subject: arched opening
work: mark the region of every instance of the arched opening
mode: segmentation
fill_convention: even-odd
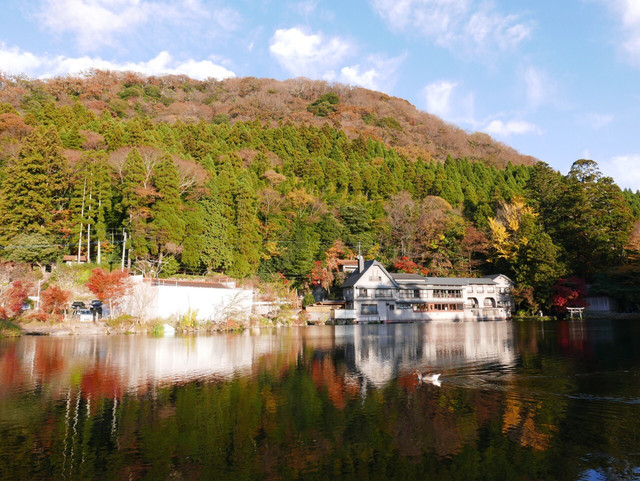
[[[467,308],[475,309],[473,308],[478,308],[478,299],[474,297],[469,297],[466,302]]]
[[[494,298],[489,297],[484,299],[484,307],[495,308],[496,306],[496,302]]]

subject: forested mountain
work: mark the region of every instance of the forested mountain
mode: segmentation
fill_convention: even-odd
[[[463,130],[432,115],[418,110],[405,100],[362,88],[305,79],[291,79],[283,82],[269,79],[247,78],[232,78],[221,81],[199,81],[177,76],[157,77],[145,77],[131,73],[96,72],[83,78],[63,77],[42,81],[33,81],[0,77],[0,101],[28,109],[29,103],[53,100],[58,105],[72,105],[79,102],[98,116],[107,111],[112,115],[122,118],[143,114],[157,122],[172,123],[179,119],[186,122],[211,121],[251,121],[258,119],[270,127],[286,121],[320,127],[329,120],[332,127],[340,128],[350,139],[361,135],[379,140],[397,149],[399,154],[415,160],[419,156],[427,161],[431,159],[443,161],[448,156],[477,160],[503,168],[507,163],[532,165],[538,159],[526,156],[482,133],[468,134]]]
[[[219,272],[238,277],[281,275],[303,286],[313,284],[330,289],[337,276],[337,259],[351,257],[358,251],[406,271],[424,266],[432,275],[471,275],[500,271],[512,276],[519,286],[516,294],[523,309],[550,305],[558,278],[575,275],[605,284],[616,276],[622,300],[631,302],[638,290],[631,278],[640,265],[638,230],[632,230],[640,210],[640,194],[622,191],[590,161],[577,161],[567,177],[480,134],[468,134],[412,107],[405,101],[362,89],[305,80],[277,81],[248,78],[204,83],[179,77],[145,78],[135,75],[96,72],[84,78],[58,78],[42,82],[0,77],[0,253],[9,260],[44,263],[66,254],[85,254],[91,262],[120,264],[124,246],[135,270],[156,275]]]

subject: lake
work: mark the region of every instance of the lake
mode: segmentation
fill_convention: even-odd
[[[0,340],[0,479],[171,479],[287,480],[292,479],[577,480],[640,479],[640,323],[564,321],[539,323],[525,322],[443,323],[285,328],[213,335],[162,337],[140,336],[65,337],[28,337]],[[440,385],[418,381],[415,371],[441,373]]]

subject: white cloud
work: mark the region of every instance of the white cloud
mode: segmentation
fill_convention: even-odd
[[[349,41],[336,37],[326,37],[322,34],[305,33],[302,29],[294,27],[289,29],[278,29],[271,38],[270,47],[270,52],[282,66],[290,73],[296,76],[305,76],[313,78],[321,78],[325,72],[340,64],[349,54],[353,53],[353,47]]]
[[[4,66],[1,68],[8,73],[15,74],[26,74],[28,75],[41,67],[42,59],[29,52],[24,52],[16,47],[6,47],[4,43],[0,43],[0,66]]]
[[[507,51],[516,49],[520,43],[532,35],[532,22],[524,21],[517,15],[504,15],[496,11],[495,6],[489,1],[467,0],[370,0],[374,9],[395,31],[420,34],[440,45],[462,54],[476,55],[482,52],[488,53],[495,49]]]
[[[525,83],[527,104],[530,108],[537,109],[542,105],[550,102],[555,94],[556,89],[555,85],[550,79],[547,74],[543,71],[534,67],[530,66],[523,71],[522,75]]]
[[[94,69],[121,71],[133,71],[147,75],[180,74],[201,80],[211,78],[221,79],[236,76],[233,72],[208,60],[199,60],[189,59],[185,61],[177,61],[166,51],[160,52],[157,56],[146,62],[130,62],[120,63],[104,60],[99,57],[84,56],[75,58],[62,56],[37,56],[28,52],[22,52],[17,47],[9,48],[0,42],[0,65],[9,66],[3,70],[7,73],[16,75],[23,74],[32,77],[44,78],[69,74],[76,75]]]
[[[385,91],[387,92],[391,90],[397,78],[396,73],[400,66],[406,58],[406,54],[392,58],[388,58],[381,56],[369,56],[365,63],[342,67],[338,80],[343,83],[361,86],[372,90]]]
[[[607,161],[599,163],[601,171],[606,175],[612,177],[621,188],[628,188],[634,191],[640,190],[640,154],[632,154],[614,157]]]
[[[94,51],[103,46],[115,46],[123,36],[136,32],[146,25],[168,24],[174,27],[181,26],[183,30],[192,31],[197,28],[206,28],[211,32],[232,30],[238,27],[240,20],[239,14],[234,10],[216,5],[207,5],[201,0],[147,1],[141,0],[42,0],[36,16],[46,29],[56,34],[70,33],[76,37],[78,47],[82,52]]]
[[[70,32],[76,36],[79,48],[84,51],[90,51],[103,44],[110,45],[114,44],[114,35],[123,32],[129,31],[148,21],[153,11],[151,4],[137,0],[45,0],[38,15],[38,17],[46,28],[55,33],[61,33]]]
[[[358,85],[370,89],[375,90],[379,89],[378,85],[380,74],[375,68],[371,68],[365,71],[361,71],[360,65],[342,67],[340,77],[342,82],[352,85]]]
[[[474,126],[478,123],[474,119],[474,107],[475,101],[473,93],[459,93],[458,84],[454,82],[446,81],[440,81],[429,84],[425,87],[422,92],[425,102],[427,112],[434,114],[448,121],[464,123]]]
[[[588,113],[583,117],[582,121],[587,125],[593,129],[598,130],[611,123],[614,119],[613,115],[608,114],[604,114]]]
[[[320,0],[303,0],[305,1],[296,2],[293,6],[293,10],[302,16],[308,19],[308,18],[316,9]]]
[[[541,129],[535,125],[526,121],[516,120],[512,120],[505,122],[498,120],[493,120],[482,130],[488,134],[503,137],[507,137],[511,135],[538,134],[538,135],[542,133]]]
[[[601,0],[601,2],[609,8],[618,18],[622,28],[621,29],[622,36],[620,40],[620,47],[626,55],[631,63],[640,67],[640,1],[636,0]]]

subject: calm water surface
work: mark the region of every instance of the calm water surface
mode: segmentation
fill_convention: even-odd
[[[556,323],[448,323],[294,328],[209,336],[173,337],[116,336],[85,338],[30,337],[0,341],[0,479],[233,479],[384,479],[478,479],[575,480],[640,479],[640,325],[631,323],[565,321]],[[417,382],[416,370],[441,372],[441,386]]]

